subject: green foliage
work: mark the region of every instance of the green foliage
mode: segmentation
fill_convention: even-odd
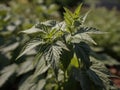
[[[17,59],[20,59],[23,55],[27,54],[31,49],[35,50],[36,54],[35,58],[33,61],[35,68],[34,74],[31,74],[31,76],[23,82],[27,85],[22,84],[22,88],[26,88],[27,90],[31,87],[32,90],[36,90],[40,87],[40,83],[42,83],[42,85],[40,89],[48,89],[48,87],[49,87],[50,90],[64,90],[68,88],[66,87],[70,88],[68,84],[72,81],[76,83],[78,82],[79,83],[78,88],[80,87],[84,90],[117,90],[111,82],[109,78],[110,74],[103,64],[100,63],[95,60],[91,60],[90,58],[90,54],[91,50],[88,44],[89,43],[91,43],[96,44],[94,40],[91,38],[89,34],[97,34],[102,33],[97,29],[92,27],[88,27],[84,25],[84,23],[88,13],[87,13],[83,16],[80,14],[81,10],[81,4],[73,13],[65,7],[64,20],[65,21],[59,22],[51,20],[49,21],[41,22],[37,24],[31,28],[27,30],[22,31],[20,32],[30,36],[29,42],[25,45]],[[76,64],[71,61],[74,60],[75,58],[78,64],[79,65],[74,65]],[[70,55],[68,58],[64,57],[64,53],[65,55],[66,53]],[[76,88],[72,88],[69,90],[73,90]],[[51,85],[53,87],[50,87],[47,85]],[[70,79],[71,76],[74,79]],[[27,81],[31,80],[31,82]]]
[[[26,56],[22,57],[20,61],[15,61],[17,57],[23,46],[23,44],[27,42],[30,38],[29,36],[19,34],[20,31],[25,29],[26,28],[30,28],[35,22],[37,23],[40,19],[40,21],[53,18],[58,18],[59,16],[58,9],[59,7],[54,4],[51,3],[46,6],[45,1],[41,2],[35,1],[27,2],[28,0],[9,0],[8,2],[1,4],[0,2],[0,80],[0,90],[2,90],[18,88],[20,82],[24,82],[28,77],[34,71],[35,67],[32,62],[33,56],[33,55],[37,53],[33,50],[28,53],[27,54]],[[26,2],[27,3],[24,3],[24,1]],[[29,42],[31,43],[30,45],[33,43]],[[34,11],[33,9],[34,7]]]
[[[116,64],[120,63],[115,61],[118,60],[119,62],[120,52],[120,44],[119,39],[120,41],[120,34],[119,36],[120,32],[119,28],[120,24],[119,22],[120,18],[120,15],[119,17],[120,12],[115,9],[109,10],[108,10],[105,8],[96,8],[96,9],[94,8],[89,15],[87,19],[86,23],[91,26],[94,26],[101,29],[103,32],[107,32],[106,34],[102,34],[98,37],[97,35],[92,36],[94,39],[98,44],[99,45],[95,46],[96,53],[97,52],[105,52],[103,53],[105,54],[100,56],[103,57],[109,57],[108,60],[108,62],[105,62],[106,64],[110,64],[109,62],[110,62],[109,60],[117,62],[112,64]],[[115,60],[111,59],[114,58],[117,60]],[[100,59],[102,60],[105,58]],[[100,57],[99,55],[96,56],[99,56]],[[111,56],[112,58],[110,58]],[[103,19],[100,19],[101,18]]]

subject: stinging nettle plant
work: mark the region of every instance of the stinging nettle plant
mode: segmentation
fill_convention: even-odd
[[[84,25],[85,20],[88,14],[87,12],[83,17],[80,13],[81,11],[81,5],[79,5],[75,10],[73,14],[69,9],[65,8],[64,19],[64,21],[60,22],[54,20],[50,20],[43,22],[41,22],[35,25],[31,28],[27,30],[22,31],[22,33],[27,34],[30,36],[30,41],[24,46],[19,55],[17,58],[18,59],[29,52],[33,49],[37,52],[36,53],[33,63],[35,69],[34,73],[25,81],[31,83],[28,87],[32,90],[47,90],[49,87],[49,90],[68,90],[66,89],[74,90],[78,89],[77,90],[81,88],[83,90],[117,90],[111,82],[110,78],[109,80],[110,75],[109,71],[106,68],[101,62],[99,62],[93,58],[91,58],[90,54],[91,50],[88,44],[89,43],[91,43],[96,44],[94,40],[88,35],[91,34],[99,34],[103,33],[101,32],[97,29],[92,27],[88,27]],[[19,90],[25,90],[21,87],[22,89]],[[21,85],[21,86],[25,86],[26,85]]]

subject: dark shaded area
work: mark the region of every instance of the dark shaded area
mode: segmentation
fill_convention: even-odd
[[[120,10],[120,1],[118,0],[101,0],[99,4],[95,5],[98,7],[102,7],[100,6],[104,7],[102,6],[106,7],[111,10],[111,9],[115,7],[117,10]]]

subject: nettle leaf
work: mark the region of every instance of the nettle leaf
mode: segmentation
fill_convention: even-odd
[[[82,33],[93,34],[104,34],[106,32],[102,32],[97,29],[98,28],[90,27],[81,27],[79,31],[78,29],[78,33]]]
[[[39,28],[36,28],[36,25],[31,28],[23,31],[20,32],[22,33],[29,34],[42,33],[46,33],[44,31]]]
[[[41,44],[44,44],[44,42],[39,40],[33,40],[31,41],[24,46],[19,55],[17,58],[18,59],[19,58],[28,52]]]
[[[89,42],[95,44],[96,45],[97,44],[88,34],[84,33],[82,33],[81,35],[80,33],[81,39],[84,43],[85,40],[85,42]]]
[[[73,19],[73,13],[68,9],[64,7],[65,13],[67,15],[69,15],[67,16]]]
[[[49,21],[41,22],[35,25],[31,28],[27,30],[21,31],[22,33],[29,34],[41,34],[44,33],[42,34],[46,33],[46,29],[49,27],[51,27],[55,26],[57,22],[54,20],[47,20]]]
[[[67,24],[68,25],[72,25],[73,22],[71,22],[75,19],[72,18],[74,17],[73,14],[69,9],[65,8],[63,9],[65,10],[64,17],[65,21]]]
[[[52,27],[56,25],[57,22],[54,20],[47,20],[49,21],[42,22],[40,23],[46,26]]]
[[[93,81],[95,85],[101,88],[104,88],[103,82],[102,81],[96,73],[90,69],[86,71],[88,72],[87,73],[91,80],[92,81]]]
[[[45,60],[52,65],[53,68],[56,73],[57,73],[58,68],[59,64],[60,56],[62,51],[62,47],[61,47],[56,44],[52,45],[51,45],[45,53],[44,56],[45,54]]]
[[[82,88],[82,90],[92,90],[92,85],[91,87],[92,84],[86,72],[87,71],[83,71],[78,68],[73,68],[72,73],[72,74],[75,79],[75,80],[79,81]]]
[[[58,41],[55,43],[63,49],[67,51],[69,51],[68,47],[66,46],[67,45],[62,42],[62,41]]]
[[[102,62],[99,61],[94,58],[91,58],[91,60],[92,64],[90,68],[93,70],[93,69],[96,70],[97,70],[107,75],[111,75],[109,71]]]
[[[40,22],[34,26],[36,27],[34,28],[38,28],[42,30],[43,31],[46,29],[44,28],[50,27],[54,27],[57,23],[57,21],[53,20],[46,20],[48,21]]]
[[[79,18],[82,5],[81,3],[75,10],[74,13],[74,18]]]
[[[84,67],[85,68],[89,68],[90,65],[90,63],[91,65],[89,56],[90,48],[86,43],[83,42],[79,44],[75,44],[74,49],[74,51],[79,61],[80,58],[82,63],[83,63]]]
[[[49,69],[50,65],[51,64],[46,64],[45,58],[46,57],[42,56],[39,61],[36,67],[36,69],[33,76],[33,79],[35,79],[39,76],[44,73]]]
[[[52,28],[52,29],[61,30],[62,31],[66,31],[66,23],[63,21],[58,23],[53,27]]]
[[[54,43],[47,46],[46,49],[45,49],[43,54],[48,65],[49,63],[53,68],[57,76],[57,70],[58,72],[60,58],[62,53],[63,49],[65,50],[69,50],[68,49],[64,43],[60,41],[58,41]]]
[[[64,14],[64,18],[66,23],[68,24],[66,25],[72,25],[72,21],[70,19],[67,14]]]
[[[113,84],[111,80],[109,79],[111,76],[110,72],[108,70],[103,63],[100,62],[94,59],[91,59],[92,63],[91,67],[89,68],[93,71],[94,71],[99,78],[100,80],[101,78],[101,82],[102,81],[104,86],[102,87],[105,88],[105,90],[117,90],[117,89]]]
[[[83,25],[90,11],[88,11],[82,18],[81,16],[81,21]]]
[[[80,34],[75,34],[75,35],[71,37],[71,42],[74,43],[87,42],[88,42],[92,43],[96,45],[96,43],[88,34],[84,33],[78,33]]]
[[[0,87],[2,87],[4,83],[6,83],[9,78],[15,73],[17,69],[17,65],[15,64],[11,64],[13,65],[10,65],[4,68],[4,69],[0,71]]]
[[[37,66],[35,65],[37,65],[39,61],[47,50],[46,50],[49,46],[49,44],[43,44],[39,46],[39,48],[38,52],[35,57],[33,61],[33,65]]]
[[[35,67],[38,63],[43,54],[41,51],[39,51],[34,58],[33,63],[33,64]]]

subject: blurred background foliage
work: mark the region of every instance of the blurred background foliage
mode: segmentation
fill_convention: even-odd
[[[90,54],[93,56],[98,60],[104,62],[106,66],[110,69],[112,73],[117,75],[120,76],[120,70],[119,72],[120,66],[120,16],[120,1],[118,0],[0,0],[0,89],[3,90],[14,90],[24,90],[20,88],[26,86],[20,83],[26,83],[28,79],[29,80],[27,76],[30,76],[33,72],[35,67],[33,67],[32,63],[33,57],[36,52],[34,51],[29,52],[25,57],[19,58],[22,60],[15,61],[15,60],[19,53],[24,43],[27,42],[30,37],[23,35],[19,34],[20,31],[29,28],[37,22],[52,19],[60,20],[60,22],[63,18],[62,14],[64,11],[63,7],[67,7],[72,10],[78,5],[82,2],[83,4],[82,12],[87,11],[91,9],[91,11],[88,16],[86,23],[87,25],[95,27],[106,33],[98,36],[91,36],[95,39],[94,40],[99,44],[95,46],[92,46],[92,48],[95,52]],[[50,88],[49,85],[51,81],[52,83],[51,79],[49,77],[50,81],[47,87],[45,88]],[[113,70],[113,67],[112,69],[110,68],[114,66],[116,69]],[[76,88],[74,85],[74,89]],[[117,86],[120,87],[120,85]]]

